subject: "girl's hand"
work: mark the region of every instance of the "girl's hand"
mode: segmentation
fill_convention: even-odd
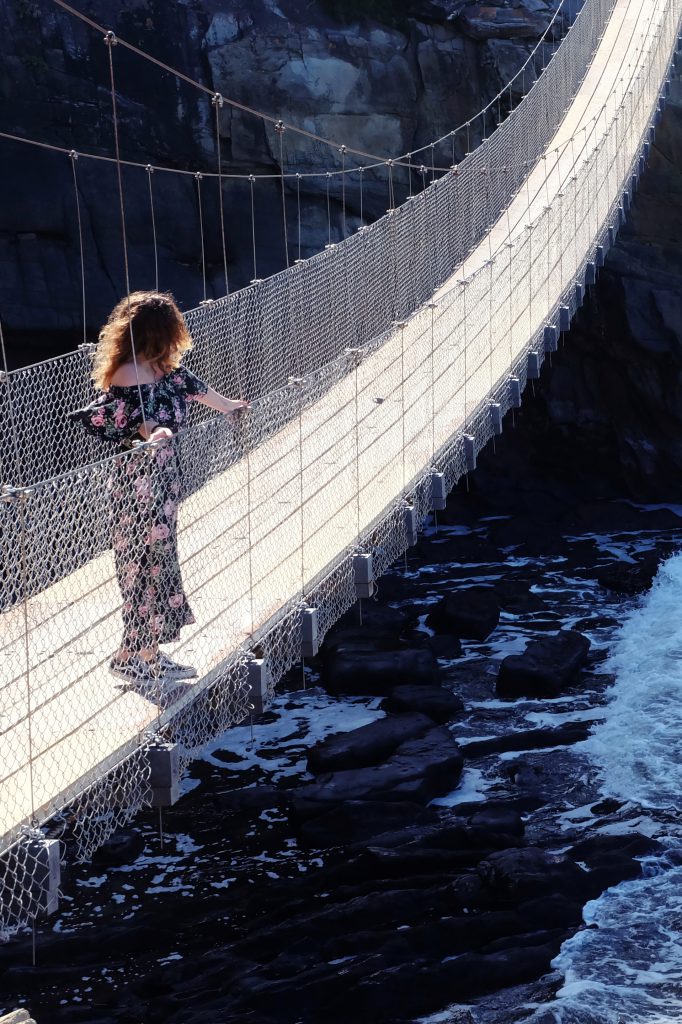
[[[164,440],[173,437],[173,431],[167,427],[156,426],[150,434],[149,439],[151,442]]]
[[[237,400],[230,400],[230,408],[226,410],[226,414],[231,423],[236,423],[243,413],[251,409],[251,406],[248,400],[244,399]]]

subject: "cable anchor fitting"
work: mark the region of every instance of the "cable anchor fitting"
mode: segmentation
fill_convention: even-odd
[[[69,151],[68,155],[71,160],[75,162],[79,158],[79,154],[74,150],[73,149]]]
[[[145,168],[146,172],[150,175],[154,173],[154,168],[151,164],[147,164]]]
[[[275,122],[274,127],[275,131],[279,133],[279,134],[283,134],[286,130],[286,126],[282,119]]]
[[[215,106],[219,109],[223,107],[224,103],[224,97],[218,92],[213,94],[211,102]]]
[[[117,45],[118,41],[115,33],[111,30],[106,32],[103,40],[106,45],[111,47]]]

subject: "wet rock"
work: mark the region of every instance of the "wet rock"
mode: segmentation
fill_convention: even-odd
[[[384,833],[398,829],[402,830],[412,826],[433,824],[439,819],[434,810],[409,801],[393,801],[389,802],[348,800],[323,814],[304,822],[299,832],[307,845],[320,847],[362,843]]]
[[[633,596],[649,589],[658,570],[659,556],[655,554],[650,554],[635,564],[619,562],[598,571],[596,575],[597,582],[606,589],[622,594]]]
[[[557,728],[543,728],[518,732],[488,739],[461,743],[461,749],[465,758],[471,759],[503,752],[528,750],[568,745],[585,740],[590,731],[591,723],[568,723]]]
[[[535,928],[566,928],[579,926],[583,920],[582,912],[583,906],[581,901],[572,899],[568,896],[556,894],[551,894],[521,903],[518,908],[518,912],[526,927]]]
[[[529,847],[524,849],[512,849],[495,852],[479,864],[477,870],[484,883],[499,896],[524,900],[540,896],[545,893],[560,893],[564,890],[572,895],[584,891],[586,875],[571,859],[561,854],[550,854],[541,849]]]
[[[387,698],[382,702],[381,707],[385,711],[402,715],[406,713],[419,711],[438,724],[444,723],[461,714],[464,709],[463,701],[448,689],[437,686],[420,686],[406,685],[395,688]]]
[[[623,881],[640,877],[643,868],[638,858],[660,852],[661,846],[658,841],[638,833],[621,835],[594,835],[574,845],[569,852],[571,857],[579,862],[587,864],[589,871],[586,882],[588,896],[594,898],[606,889]]]
[[[474,532],[466,535],[452,536],[445,534],[421,538],[415,549],[415,553],[422,564],[457,564],[469,567],[480,565],[500,564],[504,559],[504,555],[494,544]]]
[[[99,866],[118,866],[132,862],[142,853],[145,845],[143,836],[139,832],[122,830],[109,837],[93,854],[92,863]]]
[[[524,833],[524,825],[520,814],[514,810],[504,805],[496,805],[491,803],[475,813],[469,819],[469,824],[476,828],[488,830],[494,833],[501,833],[521,837]]]
[[[259,785],[244,789],[232,790],[214,793],[212,797],[216,807],[223,811],[234,813],[258,813],[266,809],[282,807],[286,801],[286,794],[279,788],[263,785]]]
[[[426,621],[429,626],[438,632],[449,632],[462,639],[485,640],[499,623],[500,607],[493,589],[482,587],[472,587],[467,589],[455,591],[447,595],[429,614]]]
[[[460,641],[457,637],[446,634],[441,634],[429,638],[427,642],[427,646],[437,658],[448,660],[452,660],[461,656],[462,652],[462,647]]]
[[[397,651],[375,652],[339,653],[324,667],[323,680],[326,689],[333,694],[386,696],[397,686],[404,684],[431,685],[436,681],[438,669],[436,659],[428,649],[404,649]]]
[[[431,719],[423,714],[414,712],[398,716],[389,716],[351,731],[330,736],[314,746],[309,751],[307,761],[308,770],[315,774],[376,765],[387,758],[406,740],[421,736],[434,727]]]
[[[498,695],[508,697],[528,696],[533,697],[557,697],[566,685],[573,681],[586,662],[591,642],[581,634],[571,630],[562,630],[555,636],[532,641],[527,646],[523,654],[507,656],[500,665],[496,687]]]
[[[319,778],[316,783],[300,787],[291,799],[297,814],[301,819],[325,812],[331,805],[350,800],[405,799],[423,803],[435,796],[442,795],[455,787],[461,774],[463,759],[459,748],[445,727],[432,729],[420,738],[409,740],[399,746],[390,759],[377,766],[336,772]]]

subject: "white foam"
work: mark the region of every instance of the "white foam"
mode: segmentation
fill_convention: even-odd
[[[278,717],[273,721],[256,724],[252,732],[250,725],[233,727],[204,748],[201,758],[218,767],[240,772],[255,768],[267,773],[273,783],[286,776],[305,774],[307,749],[329,734],[350,731],[383,717],[385,713],[378,709],[379,698],[345,698],[337,700],[317,688],[293,694],[283,694],[275,699],[269,711]],[[214,755],[221,750],[228,751],[236,757],[227,763]],[[276,749],[278,756],[271,756]]]
[[[480,769],[465,767],[457,788],[444,796],[433,799],[431,805],[447,807],[452,807],[462,803],[474,802],[478,801],[486,796],[488,788],[491,784]]]
[[[609,691],[604,720],[580,748],[591,756],[602,777],[602,794],[625,801],[631,818],[602,825],[600,832],[615,835],[633,831],[656,836],[666,827],[669,836],[662,839],[664,855],[644,861],[643,877],[614,887],[584,908],[586,927],[566,942],[552,965],[563,972],[566,981],[554,1000],[537,1010],[526,1020],[541,1024],[678,1024],[682,1018],[682,832],[676,821],[682,800],[682,764],[680,741],[682,729],[682,554],[675,554],[660,569],[652,589],[628,615],[618,633],[605,669],[615,674],[615,682]],[[587,818],[585,807],[564,814],[565,824],[583,824]],[[651,811],[663,811],[663,827]]]
[[[527,1020],[536,1024],[617,1024],[678,1024],[682,1018],[682,949],[680,930],[682,918],[682,867],[661,871],[652,877],[621,884],[586,906],[585,919],[589,927],[579,932],[565,943],[552,965],[564,973],[565,983],[551,1004],[538,1010]]]
[[[617,635],[612,654],[605,664],[605,670],[615,674],[616,682],[610,690],[606,720],[595,728],[585,747],[600,769],[605,794],[624,800],[633,800],[648,808],[682,807],[682,554],[675,554],[662,566],[651,590],[636,608],[629,613]]]

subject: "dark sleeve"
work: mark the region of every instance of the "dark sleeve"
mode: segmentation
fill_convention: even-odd
[[[182,366],[173,371],[171,379],[174,385],[184,396],[187,401],[194,400],[206,394],[208,390],[208,385],[202,380],[189,370]]]
[[[78,423],[89,433],[105,441],[120,442],[134,435],[144,422],[138,395],[132,398],[113,396],[106,392],[88,406],[83,409],[70,413],[71,420]]]

